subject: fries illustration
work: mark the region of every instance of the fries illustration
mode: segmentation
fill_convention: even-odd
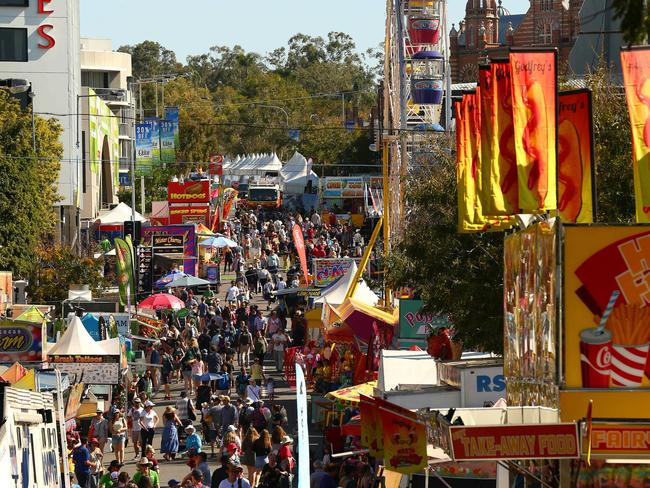
[[[612,312],[607,323],[607,328],[613,333],[613,343],[623,345],[642,345],[650,342],[650,308],[632,304],[619,304]]]

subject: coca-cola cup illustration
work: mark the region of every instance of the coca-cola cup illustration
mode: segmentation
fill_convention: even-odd
[[[622,387],[639,387],[642,382],[648,356],[648,352],[650,345],[648,343],[640,345],[627,345],[613,344],[612,350],[611,373],[612,385]]]
[[[610,331],[606,329],[594,328],[585,329],[580,332],[580,344],[582,383],[583,387],[588,388],[608,388],[610,384],[612,335]]]

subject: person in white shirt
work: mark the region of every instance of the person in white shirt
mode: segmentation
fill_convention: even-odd
[[[284,289],[288,286],[287,285],[284,279],[281,275],[278,275],[277,287],[277,291],[279,291]]]
[[[243,477],[243,467],[238,464],[236,465],[230,465],[228,473],[228,477],[219,484],[218,488],[251,488],[251,484],[247,479]]]
[[[246,398],[254,403],[261,399],[261,387],[256,384],[255,380],[251,378],[246,388]]]
[[[236,284],[235,280],[231,281],[231,287],[228,289],[226,297],[227,302],[232,306],[236,305],[237,300],[240,294],[240,291]]]
[[[133,408],[130,409],[127,415],[132,421],[131,437],[133,441],[133,444],[135,456],[134,459],[140,459],[140,437],[141,427],[139,422],[140,416],[143,411],[141,399],[137,397],[133,399]]]
[[[277,373],[278,372],[282,372],[284,364],[284,352],[288,339],[286,334],[281,328],[271,337],[271,341],[273,345],[273,356]]]
[[[315,227],[319,227],[321,224],[321,218],[320,216],[315,210],[311,217],[311,221],[312,223]]]
[[[145,449],[147,445],[153,445],[153,440],[155,429],[159,421],[159,418],[157,414],[153,409],[154,403],[148,400],[144,404],[144,410],[139,419],[141,430],[141,451],[143,459],[146,456]]]

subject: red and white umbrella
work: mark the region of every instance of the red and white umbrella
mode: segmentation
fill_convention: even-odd
[[[184,302],[172,294],[164,293],[158,293],[150,296],[141,302],[138,307],[142,309],[158,310],[169,309],[174,309],[179,310],[184,308],[185,306]]]

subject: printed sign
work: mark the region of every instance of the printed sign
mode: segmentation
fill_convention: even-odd
[[[135,172],[136,176],[151,176],[153,173],[153,128],[151,123],[145,122],[146,123],[136,124],[136,161]]]
[[[323,197],[328,198],[364,198],[364,182],[362,177],[325,177],[325,187],[324,185]]]
[[[181,235],[154,235],[152,238],[152,246],[155,248],[175,248],[179,247],[182,248],[184,244],[184,237]]]
[[[76,382],[82,381],[86,384],[103,385],[113,385],[119,383],[120,373],[120,364],[117,362],[113,363],[55,363],[50,365],[62,373],[73,374]]]
[[[349,258],[324,258],[322,259],[314,259],[314,281],[313,285],[317,287],[325,287],[332,283],[345,274],[352,266],[354,260]]]
[[[174,148],[180,148],[179,112],[179,107],[165,107],[165,117],[166,121],[171,122],[173,126],[174,142]]]
[[[8,320],[4,320],[0,322],[0,363],[27,362],[39,362],[43,360],[42,341],[43,336],[42,331],[43,325],[38,323]]]
[[[207,204],[204,206],[187,206],[169,207],[169,219],[171,224],[180,224],[194,222],[202,223],[209,226],[210,208]]]
[[[168,120],[160,120],[160,145],[161,161],[165,163],[176,161],[176,155],[174,137],[175,126],[173,122]]]
[[[566,386],[570,388],[609,388],[614,387],[629,388],[650,387],[650,364],[648,360],[650,347],[650,273],[650,228],[642,226],[596,226],[584,227],[564,226],[564,358]]]
[[[543,459],[572,459],[580,457],[577,423],[565,423],[561,424],[532,424],[510,425],[480,426],[450,426],[452,458],[457,461],[492,460]]]
[[[80,406],[83,392],[85,388],[85,383],[78,383],[73,385],[72,384],[65,409],[65,421],[72,419],[76,417]]]
[[[422,311],[424,304],[423,300],[404,299],[400,299],[399,316],[399,339],[425,339],[428,334],[428,327],[435,328],[448,328],[452,325],[447,317],[440,316],[430,313],[426,313]]]
[[[177,182],[168,182],[168,203],[208,203],[210,199],[210,184],[208,180],[203,180],[201,181],[188,181],[183,183]]]
[[[634,458],[642,457],[647,459],[650,455],[650,424],[619,424],[593,423],[591,431],[591,455],[596,456],[600,455],[613,456],[619,455]],[[582,452],[586,454],[588,445],[585,439],[582,446]]]
[[[427,436],[425,424],[417,421],[415,413],[379,399],[375,399],[379,406],[379,416],[381,420],[383,436],[383,457],[387,466],[390,470],[405,474],[421,472],[427,466]]]
[[[196,229],[194,225],[176,225],[172,226],[144,226],[141,228],[142,242],[143,246],[151,245],[152,240],[152,236],[182,236],[184,240],[184,244],[182,248],[182,252],[184,256],[183,263],[183,271],[189,275],[196,276],[197,268],[197,250]]]

